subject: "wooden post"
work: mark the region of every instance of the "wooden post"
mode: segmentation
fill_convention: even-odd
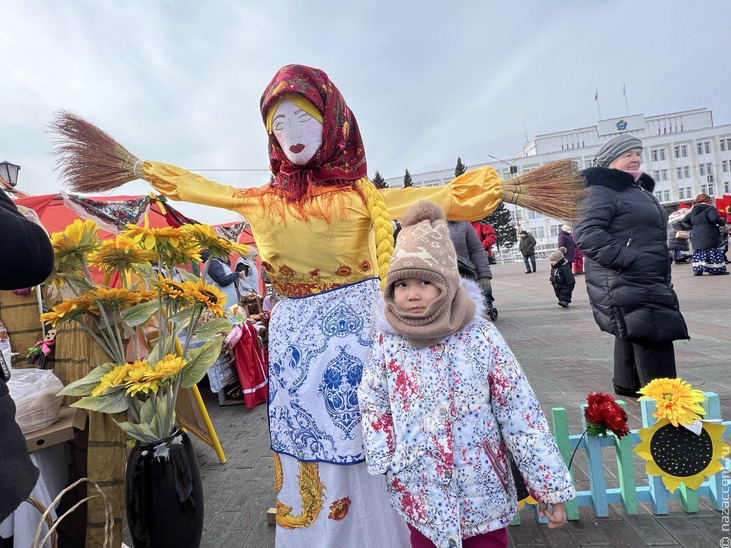
[[[620,494],[625,511],[629,515],[634,515],[638,513],[638,506],[636,486],[634,476],[631,436],[627,435],[620,438],[615,438],[615,446],[617,459],[618,473],[620,484]],[[626,412],[626,402],[619,400],[617,402]]]
[[[651,501],[655,515],[663,515],[668,514],[668,493],[662,481],[661,477],[648,475],[648,480],[650,491]],[[652,415],[656,408],[654,399],[640,401],[642,415],[643,427],[648,428],[652,426],[656,421]]]
[[[556,442],[565,464],[568,466],[572,452],[572,445],[568,430],[567,411],[563,408],[553,408],[552,413],[553,429]],[[565,503],[567,520],[579,520],[579,515],[578,504],[576,498]],[[574,473],[569,469],[572,481],[574,483]]]

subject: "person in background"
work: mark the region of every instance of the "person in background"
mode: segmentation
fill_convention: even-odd
[[[525,230],[521,230],[519,234],[519,249],[523,257],[524,263],[526,270],[526,274],[535,273],[536,271],[536,266],[535,251],[536,241],[534,237]]]
[[[566,249],[565,253],[565,259],[571,268],[575,259],[575,252],[576,246],[570,225],[564,224],[559,231],[558,240],[558,248],[562,247]]]
[[[5,290],[23,289],[43,282],[52,273],[54,262],[54,253],[48,235],[42,227],[24,217],[4,191],[0,189],[0,232],[3,236],[0,240],[0,253],[4,260],[0,264],[0,289]],[[0,484],[2,491],[0,498],[0,523],[4,520],[29,496],[38,479],[39,472],[29,457],[25,439],[15,419],[16,408],[6,384],[10,377],[10,365],[3,360],[4,367],[0,367],[0,451]]]
[[[234,269],[235,273],[243,272],[244,276],[235,280],[237,290],[240,298],[242,298],[252,293],[258,294],[259,282],[257,271],[256,264],[253,258],[250,259],[239,257],[236,261]]]
[[[727,257],[729,238],[729,231],[731,230],[731,226],[729,222],[731,218],[731,206],[727,206],[723,212],[719,212],[719,216],[727,223],[725,226],[718,227],[721,233],[721,246],[723,254],[724,264],[730,264],[731,262]]]
[[[484,220],[476,221],[471,223],[484,249],[488,256],[488,264],[497,264],[493,254],[492,246],[497,243],[497,236],[495,231],[491,224],[490,224]]]
[[[584,255],[577,245],[575,251],[573,267],[573,275],[584,275]]]
[[[246,274],[242,271],[238,272],[232,272],[228,262],[228,256],[223,260],[216,257],[212,257],[206,276],[206,280],[210,283],[215,283],[226,296],[226,301],[224,309],[238,303],[238,297],[235,282],[240,279],[245,278]],[[203,262],[207,261],[210,256],[210,251],[206,249],[200,253]]]
[[[456,251],[457,257],[464,265],[473,267],[472,272],[460,274],[476,280],[484,296],[488,310],[494,301],[491,286],[492,273],[487,256],[476,233],[468,222],[456,221],[448,221],[449,236]]]
[[[444,213],[431,201],[421,201],[410,208],[402,217],[402,230],[388,269],[384,297],[385,307],[377,321],[373,349],[364,369],[358,392],[368,473],[384,476],[394,509],[405,519],[411,532],[411,547],[484,546],[507,546],[507,527],[516,514],[518,499],[509,461],[512,455],[532,496],[539,502],[539,514],[547,516],[549,529],[565,523],[564,502],[576,496],[572,482],[535,395],[517,361],[495,326],[478,314],[482,301],[472,281],[460,279]]]
[[[726,221],[721,218],[716,208],[711,203],[712,199],[708,194],[702,193],[697,195],[694,205],[681,221],[683,227],[691,230],[692,256],[692,267],[694,276],[700,276],[706,273],[710,275],[729,275],[724,259],[720,243],[719,227],[726,227]]]
[[[670,256],[674,263],[685,264],[689,263],[690,248],[689,235],[682,224],[682,220],[689,211],[688,208],[682,207],[670,214],[668,218],[667,229],[667,243]],[[685,231],[687,237],[678,237],[679,233],[682,235]]]
[[[554,289],[555,294],[558,299],[558,305],[567,309],[572,299],[572,295],[575,285],[575,278],[573,274],[571,266],[565,257],[566,248],[561,247],[549,256],[549,260],[551,265],[550,281]]]
[[[686,323],[680,311],[677,297],[671,285],[670,259],[666,242],[667,214],[653,193],[655,181],[641,170],[642,141],[633,135],[623,134],[605,143],[596,154],[592,167],[583,172],[587,181],[588,193],[584,203],[584,217],[574,228],[577,244],[585,255],[586,286],[595,319],[600,329],[615,336],[613,389],[617,395],[637,397],[637,390],[655,378],[676,378],[676,370],[673,340],[689,338]]]

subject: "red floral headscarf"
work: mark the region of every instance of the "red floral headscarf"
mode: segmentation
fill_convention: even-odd
[[[367,176],[367,168],[364,148],[356,119],[346,104],[340,92],[322,70],[300,65],[289,65],[280,69],[267,87],[261,98],[260,107],[265,124],[268,110],[285,95],[294,94],[302,96],[311,102],[323,116],[322,146],[309,162],[303,166],[292,164],[287,158],[274,135],[269,133],[269,148],[270,168],[276,179],[272,184],[283,190],[282,195],[288,202],[297,201],[308,195],[312,185],[332,185],[338,187],[352,187],[354,181]]]

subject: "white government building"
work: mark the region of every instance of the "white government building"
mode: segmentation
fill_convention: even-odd
[[[560,159],[572,159],[584,167],[590,167],[592,159],[602,144],[621,133],[630,133],[643,140],[643,169],[656,180],[655,195],[668,211],[674,210],[679,202],[687,203],[699,193],[703,192],[715,197],[731,193],[731,124],[714,125],[712,112],[705,107],[681,112],[651,116],[640,114],[602,120],[592,126],[536,136],[521,149],[513,159],[487,162],[467,166],[467,170],[485,166],[492,166],[504,180],[512,174],[525,173],[542,165]],[[513,205],[507,205],[513,214],[513,219],[519,227],[532,233],[537,241],[537,253],[541,256],[554,250],[557,244],[558,230],[565,223]],[[411,174],[414,186],[435,186],[449,183],[454,177],[454,166],[442,170]],[[385,179],[389,187],[403,187],[403,176]],[[517,258],[517,251],[511,249],[501,258],[508,261]]]

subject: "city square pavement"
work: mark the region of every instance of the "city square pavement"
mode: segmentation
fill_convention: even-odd
[[[550,421],[550,408],[563,406],[568,412],[570,433],[580,434],[580,408],[590,391],[611,392],[613,337],[599,331],[593,319],[582,275],[578,277],[573,301],[568,309],[559,308],[548,279],[550,266],[547,260],[538,260],[538,272],[527,276],[521,263],[493,266],[493,289],[499,314],[496,324],[520,362]],[[275,504],[272,461],[269,443],[265,404],[248,410],[241,406],[219,406],[214,395],[201,389],[228,461],[221,465],[211,448],[194,438],[203,478],[205,497],[204,547],[273,547],[275,526],[267,524],[266,510]],[[590,508],[581,507],[580,520],[553,531],[536,523],[528,507],[521,512],[522,525],[509,528],[511,546],[547,546],[564,547],[589,545],[608,546],[682,546],[696,548],[725,545],[721,512],[712,509],[707,500],[701,500],[699,512],[686,514],[677,502],[671,502],[669,515],[656,517],[647,503],[641,503],[639,515],[627,516],[619,505],[610,505],[610,517],[597,519]],[[690,265],[673,265],[673,280],[692,339],[675,343],[678,374],[696,388],[720,394],[723,419],[731,418],[731,293],[731,276],[693,277]],[[579,451],[573,466],[578,489],[588,489],[585,460]],[[618,487],[617,471],[610,453],[606,454],[604,464],[608,487]],[[629,398],[627,404],[631,429],[641,428],[640,408],[636,401]],[[647,485],[643,461],[634,456],[637,485]]]

